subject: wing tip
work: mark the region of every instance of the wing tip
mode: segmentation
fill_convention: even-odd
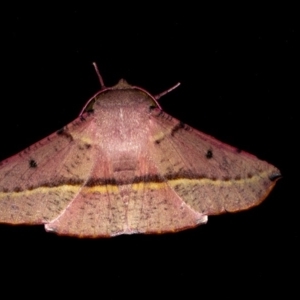
[[[282,176],[280,172],[278,172],[271,174],[269,177],[269,178],[272,182],[276,182],[278,180],[282,178]]]

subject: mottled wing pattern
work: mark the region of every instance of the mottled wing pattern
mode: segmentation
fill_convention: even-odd
[[[3,223],[20,224],[18,223],[35,224],[39,224],[46,223],[60,215],[80,191],[82,186],[88,179],[94,165],[93,159],[93,155],[95,148],[93,144],[94,134],[92,123],[92,117],[85,113],[85,117],[79,118],[62,129],[29,147],[23,151],[0,163],[0,221]]]
[[[132,233],[126,231],[127,201],[129,193],[128,186],[122,185],[115,181],[113,176],[112,165],[109,154],[105,149],[105,145],[98,145],[96,153],[93,156],[93,169],[89,176],[89,180],[84,185],[68,207],[64,211],[64,212],[55,219],[45,225],[46,231],[53,231],[59,234],[66,235],[70,235],[82,237],[106,237],[126,233]]]
[[[152,145],[151,137],[149,137],[149,143],[139,158],[140,163],[138,176],[135,177],[137,181],[127,186],[129,197],[127,215],[127,233],[137,232],[142,233],[157,233],[172,232],[196,226],[207,221],[207,216],[191,209],[176,192],[175,190],[171,188],[168,180],[162,175],[165,173],[160,173],[161,169],[158,164],[162,158],[155,157],[157,153],[152,153],[151,143]]]
[[[150,128],[152,143],[148,151],[156,164],[158,172],[164,179],[164,183],[194,211],[207,215],[238,211],[257,205],[266,198],[280,175],[279,170],[266,162],[261,160],[250,154],[225,144],[186,125],[158,109],[153,109]]]
[[[157,183],[141,181],[140,182],[118,185],[120,184],[98,183],[93,186],[84,186],[76,197],[72,202],[58,218],[45,225],[46,229],[64,235],[71,235],[85,237],[102,237],[113,236],[122,234],[145,233],[158,233],[169,232],[194,226],[198,224],[206,221],[206,217],[192,211],[176,194],[166,183],[160,183],[159,189]]]

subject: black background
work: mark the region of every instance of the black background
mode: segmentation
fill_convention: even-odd
[[[91,240],[61,237],[45,232],[42,226],[16,226],[0,225],[2,285],[13,280],[16,285],[31,282],[24,291],[35,294],[35,281],[43,281],[44,293],[57,293],[57,285],[71,292],[83,289],[96,292],[99,297],[109,294],[137,295],[143,298],[150,293],[158,295],[163,291],[171,295],[180,291],[199,297],[205,293],[243,296],[251,292],[256,293],[295,289],[299,262],[299,227],[297,207],[299,198],[297,186],[299,165],[297,140],[299,136],[298,124],[299,112],[296,104],[299,100],[299,29],[290,11],[251,13],[246,9],[238,8],[239,14],[231,14],[219,7],[218,13],[183,4],[166,8],[146,5],[142,7],[114,4],[110,7],[103,6],[91,7],[75,4],[65,7],[18,5],[3,13],[1,57],[1,112],[0,125],[1,135],[0,160],[10,156],[67,124],[77,117],[85,102],[99,90],[99,84],[91,63],[96,60],[107,86],[115,85],[120,78],[124,78],[130,83],[144,88],[154,95],[181,81],[180,87],[160,100],[160,104],[166,112],[188,124],[227,143],[243,149],[275,165],[282,171],[283,177],[264,203],[248,211],[235,214],[210,217],[207,224],[194,229],[174,234],[121,236],[109,239]]]

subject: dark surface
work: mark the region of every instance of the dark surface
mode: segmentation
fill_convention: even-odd
[[[162,287],[169,295],[184,291],[200,298],[205,291],[212,295],[223,291],[224,295],[240,295],[281,290],[294,291],[299,267],[298,168],[299,111],[296,104],[299,100],[299,63],[299,31],[293,16],[270,17],[254,15],[250,18],[219,17],[212,12],[209,17],[204,10],[200,15],[192,16],[193,7],[171,7],[169,12],[153,7],[144,8],[138,13],[130,12],[130,7],[103,8],[74,6],[66,8],[18,6],[6,12],[2,29],[1,66],[1,111],[0,126],[2,141],[0,151],[0,160],[10,156],[60,128],[76,118],[87,100],[99,90],[99,83],[91,62],[96,61],[107,86],[115,85],[120,77],[156,95],[180,81],[182,85],[159,101],[166,112],[186,123],[227,143],[249,152],[275,165],[281,170],[283,177],[265,202],[251,210],[237,214],[210,217],[207,225],[183,232],[158,236],[133,235],[99,240],[84,240],[56,236],[45,232],[42,226],[33,227],[0,225],[2,286],[14,279],[16,287],[30,281],[25,292],[33,293],[30,287],[38,280],[54,294],[58,293],[57,286],[64,286],[70,293],[80,289],[97,292],[99,296],[120,294],[139,294],[137,287],[142,287],[143,293],[159,294],[158,287]],[[151,8],[153,16],[143,14]]]

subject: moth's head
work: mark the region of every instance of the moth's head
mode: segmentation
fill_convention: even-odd
[[[100,91],[89,100],[83,109],[80,115],[84,114],[82,113],[95,111],[103,109],[111,109],[120,107],[145,110],[150,110],[154,108],[161,109],[155,97],[145,90],[139,87],[133,86],[127,83],[127,80],[121,79],[114,87],[105,88]]]

